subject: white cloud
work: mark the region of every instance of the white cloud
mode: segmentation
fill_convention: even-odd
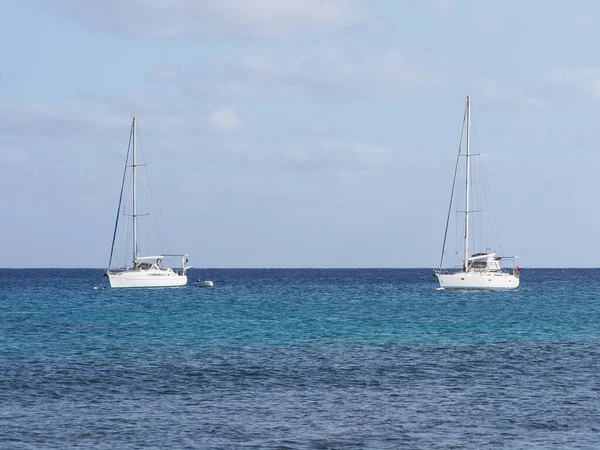
[[[229,107],[225,106],[220,108],[219,108],[209,114],[208,118],[208,122],[216,129],[223,131],[233,131],[237,130],[241,127],[242,123],[240,119],[233,109]]]
[[[194,112],[190,113],[190,105],[160,98],[149,99],[146,95],[144,100],[113,98],[92,98],[81,100],[71,100],[47,102],[0,102],[0,130],[10,136],[26,137],[31,136],[54,137],[81,136],[102,136],[118,133],[127,128],[133,114],[139,115],[141,127],[161,134],[170,135],[185,133],[190,134],[212,130],[223,132],[235,131],[242,126],[242,121],[230,106],[218,107],[212,110],[196,106]]]
[[[400,53],[394,50],[374,50],[340,49],[328,47],[323,47],[311,52],[264,53],[248,55],[235,59],[231,58],[218,61],[201,73],[182,73],[176,68],[166,70],[162,65],[153,76],[154,80],[177,84],[182,89],[200,92],[204,95],[211,94],[238,96],[255,96],[271,91],[285,89],[298,89],[328,96],[340,94],[358,96],[381,94],[386,96],[399,94],[410,88],[426,86],[443,86],[446,82],[439,72],[423,68],[419,64],[409,61]]]
[[[12,149],[0,149],[0,161],[9,166],[17,166],[25,164],[28,160],[28,156],[26,152],[21,149],[16,148]]]
[[[160,82],[164,83],[175,82],[183,77],[184,74],[179,66],[174,64],[162,64],[154,70],[152,76],[152,80],[156,82]]]
[[[87,2],[79,0],[46,0],[53,6],[97,28],[121,33],[154,37],[178,37],[185,36],[204,39],[211,38],[286,35],[300,29],[328,29],[359,23],[363,17],[362,9],[358,6],[359,0],[156,0],[104,0],[100,2]]]
[[[324,141],[322,145],[326,149],[343,152],[346,152],[354,155],[358,157],[366,155],[381,155],[387,153],[390,149],[358,141],[343,141],[334,140],[330,141]]]
[[[372,167],[385,165],[390,159],[392,155],[392,150],[388,148],[360,141],[350,141],[334,139],[310,142],[285,145],[282,164],[289,170],[294,171],[321,172],[352,172]]]
[[[546,107],[546,100],[540,96],[530,92],[526,89],[493,80],[487,80],[477,83],[477,89],[478,93],[482,98],[494,103],[506,105],[514,107],[530,109],[538,109]]]
[[[594,21],[592,17],[588,15],[581,15],[583,16],[579,16],[576,20],[575,26],[577,31],[581,33],[589,33],[593,31],[594,31]]]
[[[550,80],[556,82],[572,86],[576,89],[600,99],[600,68],[584,69],[573,69],[562,67],[554,67],[550,74]]]
[[[122,125],[127,116],[123,114],[119,115],[100,103],[91,101],[77,100],[67,100],[54,102],[35,101],[11,102],[0,102],[0,129],[13,136],[42,136],[53,137],[69,135],[92,134],[101,134]]]
[[[426,0],[429,5],[436,10],[441,11],[445,11],[451,9],[453,6],[453,1],[451,0]]]

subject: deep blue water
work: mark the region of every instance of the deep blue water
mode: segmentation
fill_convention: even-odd
[[[92,290],[102,280],[102,270],[0,270],[0,448],[46,448],[351,449],[475,449],[600,448],[600,270],[524,269],[519,290],[511,292],[439,292],[431,270],[192,270],[190,279],[213,279],[216,287],[136,290]]]

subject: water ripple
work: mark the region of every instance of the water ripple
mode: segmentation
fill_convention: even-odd
[[[191,286],[182,289],[90,292],[98,270],[60,271],[62,283],[54,283],[56,271],[30,271],[27,284],[19,271],[0,271],[0,448],[71,448],[310,449],[595,448],[599,437],[600,357],[600,271],[562,271],[561,276],[568,283],[555,283],[557,273],[550,270],[523,271],[523,287],[512,293],[438,293],[429,271],[363,270],[246,271],[216,270],[196,276],[217,281],[214,289],[201,289]]]

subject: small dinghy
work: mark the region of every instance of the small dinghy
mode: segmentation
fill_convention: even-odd
[[[202,287],[213,287],[213,282],[211,281],[206,280],[204,281],[198,279],[195,284]]]

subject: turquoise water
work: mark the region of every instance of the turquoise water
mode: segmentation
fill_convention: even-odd
[[[431,270],[195,270],[189,277],[214,280],[215,288],[195,287],[140,290],[92,290],[102,280],[102,270],[0,270],[0,446],[4,448],[187,448],[210,449],[261,448],[271,449],[520,448],[600,448],[600,270],[524,269],[520,288],[512,292],[439,292]]]

